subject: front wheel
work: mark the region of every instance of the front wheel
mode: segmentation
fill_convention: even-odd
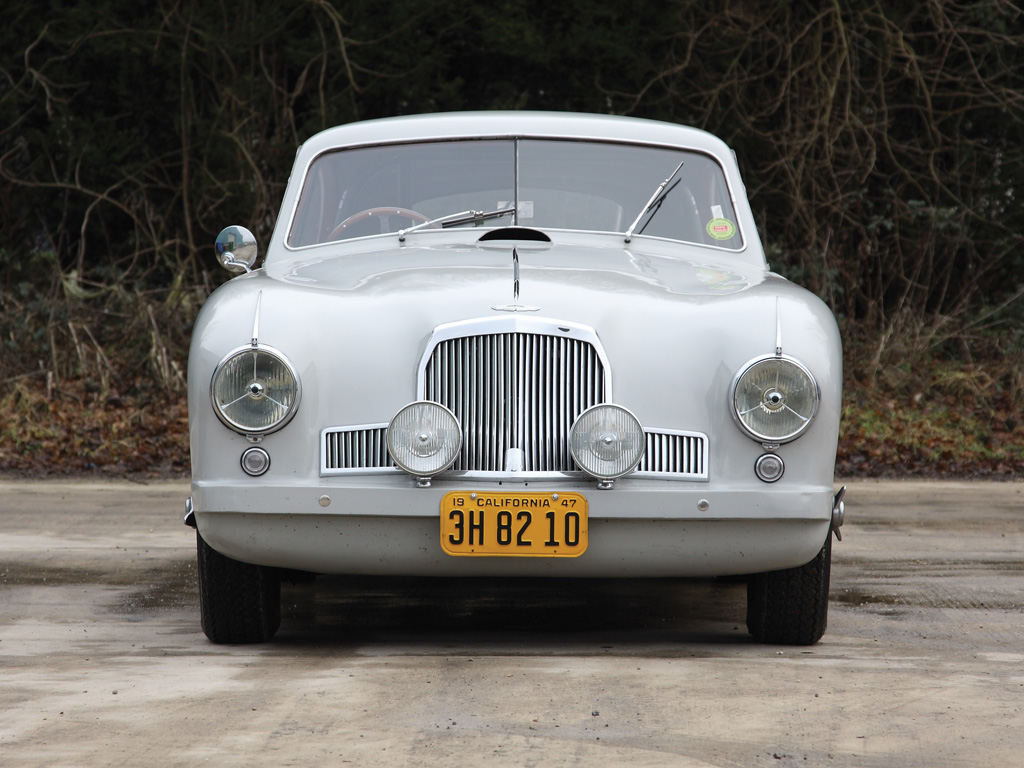
[[[830,576],[832,534],[831,530],[824,545],[815,558],[803,566],[753,575],[748,579],[747,594],[747,629],[757,641],[765,644],[812,645],[822,638],[827,625],[828,599]]]
[[[280,581],[276,569],[240,562],[217,552],[197,533],[198,576],[202,630],[213,643],[242,644],[266,642],[272,638],[280,624]]]

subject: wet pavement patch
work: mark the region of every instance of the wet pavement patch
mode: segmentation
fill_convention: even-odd
[[[467,579],[371,577],[319,577],[313,584],[282,585],[283,625],[274,643],[337,642],[373,643],[382,639],[425,647],[437,641],[482,645],[498,637],[506,649],[513,637],[534,646],[559,638],[610,637],[625,633],[634,638],[657,642],[685,635],[721,644],[736,636],[748,641],[745,626],[745,585],[727,581],[674,579],[615,580],[529,579]]]
[[[12,565],[0,572],[0,585],[9,586],[75,586],[86,585],[109,586],[122,586],[135,584],[140,576],[139,571],[123,572],[113,569],[105,569],[88,567],[49,566],[45,567],[34,565]]]
[[[198,590],[194,563],[189,561],[167,563],[159,568],[133,569],[129,571],[115,569],[105,570],[92,567],[62,567],[10,566],[0,573],[0,585],[15,587],[50,587],[87,586],[127,588],[119,591],[121,595],[109,608],[118,615],[137,616],[154,611],[195,606],[198,617]]]
[[[158,576],[147,583],[145,587],[133,591],[123,596],[113,608],[115,613],[131,616],[137,616],[149,612],[195,607],[198,618],[198,587],[195,567],[193,563],[181,563],[172,571],[161,571]]]

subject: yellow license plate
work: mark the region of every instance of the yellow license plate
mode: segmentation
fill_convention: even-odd
[[[442,498],[440,539],[443,551],[452,556],[504,556],[577,557],[586,550],[588,542],[587,499],[580,494],[573,492],[527,492],[515,493],[458,491],[448,493]]]

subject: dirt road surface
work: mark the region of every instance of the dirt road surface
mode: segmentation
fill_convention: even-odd
[[[745,633],[743,584],[705,581],[531,582],[332,579],[285,587],[283,626],[274,644],[251,647],[211,646],[198,628],[194,532],[181,524],[188,483],[110,484],[0,482],[0,766],[446,766],[738,766],[978,767],[1022,765],[1024,733],[1024,483],[850,483],[844,541],[835,545],[829,630],[821,643],[808,649],[755,645]]]

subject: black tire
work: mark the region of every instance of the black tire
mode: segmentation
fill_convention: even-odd
[[[220,644],[248,644],[270,641],[280,625],[280,581],[276,569],[241,562],[225,556],[210,547],[197,532],[198,578],[202,629],[210,641]]]
[[[751,635],[760,643],[790,645],[812,645],[822,638],[827,626],[828,600],[831,558],[831,530],[825,544],[814,559],[802,566],[778,571],[752,575],[748,580],[747,593],[747,628]]]

